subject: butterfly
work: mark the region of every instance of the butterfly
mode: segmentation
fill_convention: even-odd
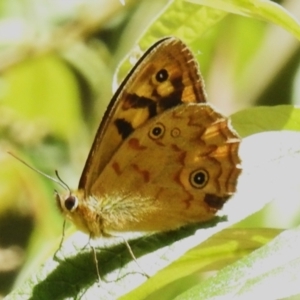
[[[206,100],[204,85],[197,62],[186,45],[176,37],[168,37],[160,40],[150,47],[131,70],[114,95],[105,113],[94,140],[79,182],[78,189],[56,197],[58,207],[66,218],[74,223],[79,230],[88,233],[91,237],[110,236],[115,233],[136,231],[143,232],[153,232],[173,230],[183,226],[212,219],[236,190],[237,181],[241,171],[239,152],[240,138],[231,126],[229,119],[216,111]]]

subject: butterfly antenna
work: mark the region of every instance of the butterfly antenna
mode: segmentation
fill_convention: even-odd
[[[62,180],[57,170],[55,170],[55,173],[59,181],[61,186],[62,186],[67,190],[68,190],[71,195],[71,190],[67,184]]]
[[[56,178],[52,177],[49,175],[31,166],[23,160],[11,152],[8,151],[8,155],[9,154],[26,166],[32,170],[45,177],[58,184],[69,191],[70,191],[70,189],[65,182],[64,183],[58,175],[57,171],[55,171],[58,178],[58,181]]]

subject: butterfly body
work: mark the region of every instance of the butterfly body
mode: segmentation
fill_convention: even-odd
[[[154,45],[140,61],[120,87],[113,99],[98,130],[77,191],[57,199],[58,205],[63,213],[80,229],[94,237],[107,236],[115,232],[140,231],[163,231],[175,229],[185,225],[206,221],[214,217],[217,212],[235,191],[238,177],[240,173],[240,161],[238,154],[240,139],[232,128],[228,119],[213,109],[206,101],[203,85],[197,66],[190,52],[182,42],[175,38],[167,38]]]

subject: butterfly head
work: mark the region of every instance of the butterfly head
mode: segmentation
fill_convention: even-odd
[[[87,225],[85,212],[82,199],[83,199],[83,194],[80,190],[78,191],[74,191],[68,190],[67,194],[62,195],[55,191],[55,195],[57,206],[66,219],[70,220],[78,229],[84,232],[89,233],[90,233],[90,230]]]
[[[71,213],[75,211],[78,207],[78,205],[79,201],[77,197],[70,192],[66,196],[62,196],[56,192],[56,199],[57,205],[61,212],[65,214]]]

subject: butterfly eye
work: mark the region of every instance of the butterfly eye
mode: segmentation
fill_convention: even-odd
[[[166,69],[162,69],[160,70],[156,73],[155,79],[158,81],[156,82],[163,82],[167,80],[169,76],[168,71]]]
[[[164,135],[165,129],[164,125],[160,123],[158,123],[153,127],[152,128],[149,133],[149,137],[152,139],[156,139],[160,138]]]
[[[69,196],[65,199],[64,204],[64,205],[67,210],[72,212],[73,211],[77,208],[78,204],[78,200],[77,197],[73,196]]]
[[[198,188],[198,189],[202,188],[207,184],[209,177],[208,173],[204,170],[203,169],[199,169],[194,171],[190,174],[190,183],[194,188]]]

